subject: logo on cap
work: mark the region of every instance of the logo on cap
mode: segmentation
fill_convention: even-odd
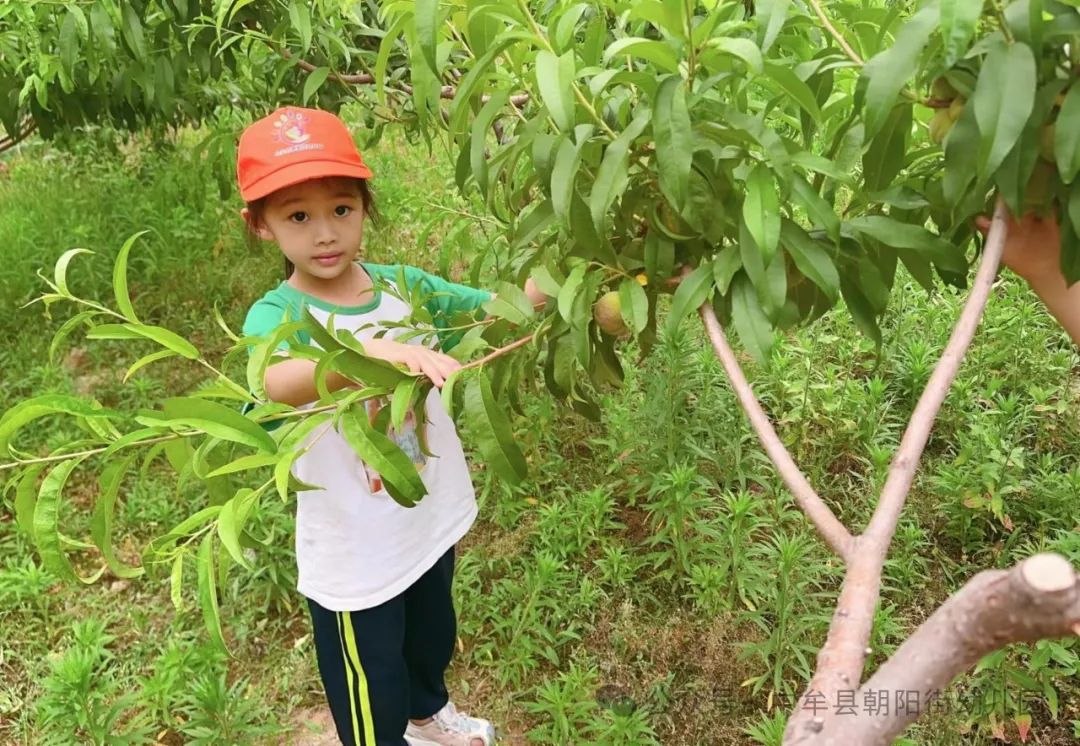
[[[295,145],[303,143],[310,139],[310,135],[304,130],[309,119],[299,112],[287,111],[281,114],[278,121],[274,123],[274,139],[286,145]]]

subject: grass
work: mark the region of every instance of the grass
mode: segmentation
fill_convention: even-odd
[[[793,504],[762,453],[698,328],[688,323],[639,366],[628,364],[625,386],[603,394],[603,422],[594,425],[558,408],[540,390],[527,393],[516,433],[531,462],[531,478],[512,490],[471,458],[482,516],[462,545],[455,583],[461,642],[451,674],[455,700],[496,720],[507,743],[696,744],[777,743],[785,715],[814,665],[842,573]],[[6,498],[0,536],[0,743],[263,743],[301,740],[300,716],[323,704],[306,613],[295,590],[290,506],[267,500],[252,530],[278,539],[256,557],[254,573],[233,572],[223,603],[232,660],[210,647],[193,597],[176,614],[162,572],[131,582],[110,578],[88,588],[63,585],[43,571],[11,520]],[[182,332],[215,359],[228,348],[211,315],[215,306],[235,329],[252,301],[280,280],[280,259],[273,248],[247,246],[234,198],[223,200],[215,185],[219,172],[192,147],[198,136],[187,132],[176,145],[137,141],[112,149],[105,137],[88,137],[73,154],[35,144],[12,158],[0,179],[0,296],[9,312],[0,319],[0,364],[5,372],[0,408],[45,391],[76,392],[131,410],[196,386],[203,376],[194,366],[151,367],[123,385],[123,370],[140,354],[130,346],[72,339],[50,363],[47,341],[66,313],[56,306],[50,320],[39,305],[17,309],[42,289],[34,274],[74,244],[94,249],[98,257],[78,257],[70,275],[78,292],[107,300],[112,259],[126,235],[149,228],[131,260],[132,296],[143,318]],[[1008,566],[1035,551],[1053,548],[1080,565],[1077,352],[1020,284],[1005,276],[996,288],[981,330],[935,428],[890,554],[869,664],[878,664],[944,599],[980,568]],[[896,293],[880,356],[839,312],[783,340],[768,369],[748,365],[755,389],[814,485],[854,531],[866,523],[905,422],[948,334],[962,298],[947,291],[930,297],[907,282]],[[1039,744],[1070,744],[1076,735],[1079,649],[1075,639],[1006,649],[952,687],[964,705],[932,716],[905,734],[917,744],[991,743],[998,728],[1018,743],[1015,715],[1030,714]],[[364,155],[372,162],[383,223],[366,238],[366,255],[376,261],[405,261],[467,281],[474,267],[487,279],[493,257],[476,257],[471,240],[486,224],[465,218],[444,158],[391,138]],[[170,471],[154,468],[125,495],[116,530],[122,556],[136,562],[141,545],[201,506],[201,496],[177,487]],[[83,536],[94,489],[76,482],[69,491],[63,525]],[[50,422],[35,435],[59,443],[73,433]]]

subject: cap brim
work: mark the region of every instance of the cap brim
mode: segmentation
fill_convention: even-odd
[[[251,202],[266,196],[278,190],[312,179],[331,177],[349,177],[365,179],[372,178],[373,174],[366,165],[349,164],[327,160],[325,161],[306,161],[285,166],[241,190],[241,197],[246,202]]]

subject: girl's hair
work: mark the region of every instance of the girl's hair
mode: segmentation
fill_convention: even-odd
[[[366,179],[354,179],[363,207],[363,211],[366,217],[375,224],[379,223],[380,217],[374,195]],[[255,226],[262,222],[266,204],[266,196],[245,204],[248,211],[248,239],[253,246],[258,240],[254,232]],[[285,270],[285,280],[289,278],[294,270],[294,266],[287,256],[284,260]]]

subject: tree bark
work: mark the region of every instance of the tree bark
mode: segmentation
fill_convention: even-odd
[[[941,695],[953,679],[970,668],[985,655],[1011,643],[1080,634],[1080,576],[1065,558],[1055,554],[1037,554],[1019,563],[1009,570],[989,570],[979,573],[932,614],[846,703],[851,705],[850,712],[813,719],[821,723],[820,733],[808,742],[816,746],[877,746],[889,743],[930,708],[942,703]],[[865,703],[885,703],[885,707],[866,707]]]
[[[824,539],[837,555],[846,560],[850,555],[853,540],[851,534],[819,496],[796,464],[776,432],[756,397],[740,366],[710,303],[706,302],[700,307],[699,311],[714,350],[721,362],[734,390],[764,449],[776,467],[781,477],[801,508],[810,519]]]

